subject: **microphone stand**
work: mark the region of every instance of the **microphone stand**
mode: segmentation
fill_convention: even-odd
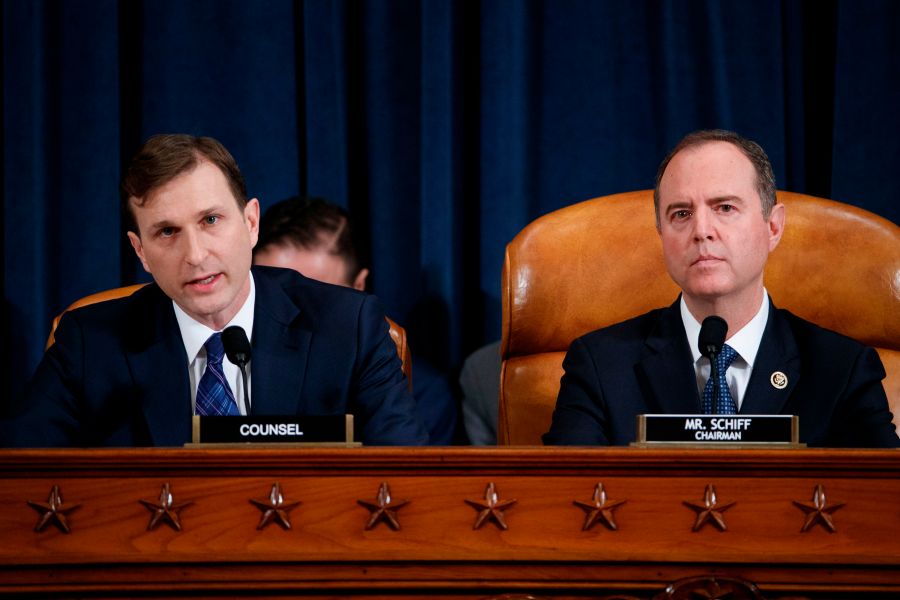
[[[245,331],[239,326],[233,325],[225,328],[222,332],[222,339],[226,354],[229,360],[239,368],[242,376],[244,394],[242,398],[243,413],[248,417],[250,414],[248,376],[246,368],[251,356],[251,347]]]
[[[238,363],[237,367],[238,366],[242,376],[243,386],[243,390],[242,403],[245,415],[249,417],[250,413],[248,403],[249,398],[248,383],[248,377],[246,369],[246,361]]]
[[[719,353],[715,347],[711,346],[709,348],[709,357],[711,365],[710,377],[713,382],[712,414],[716,414],[719,408],[720,398],[720,389],[718,379],[719,375],[718,370],[717,357]]]
[[[713,385],[711,414],[715,414],[719,410],[720,392],[718,383],[719,371],[717,360],[727,336],[728,326],[725,320],[716,315],[710,315],[703,320],[698,338],[701,353],[710,359],[710,375]]]

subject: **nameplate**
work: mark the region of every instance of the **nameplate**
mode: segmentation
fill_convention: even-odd
[[[799,446],[799,421],[797,416],[789,415],[708,415],[686,414],[682,415],[648,414],[638,416],[637,427],[637,444],[708,445],[706,444],[744,445]]]
[[[311,415],[303,416],[194,416],[192,440],[194,444],[294,444],[313,445],[334,444],[345,445],[353,443],[353,415]]]

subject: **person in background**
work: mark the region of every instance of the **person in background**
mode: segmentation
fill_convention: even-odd
[[[497,445],[497,435],[501,365],[500,342],[496,341],[475,350],[465,360],[459,376],[459,382],[462,393],[461,406],[465,430],[471,444],[476,445]]]
[[[882,383],[886,373],[875,350],[775,307],[764,286],[763,275],[769,253],[778,245],[785,227],[785,206],[777,203],[775,181],[769,158],[758,144],[727,130],[695,131],[681,140],[658,168],[654,198],[657,226],[669,275],[682,291],[672,305],[580,337],[572,343],[563,362],[564,374],[546,444],[593,445],[625,445],[635,440],[635,416],[648,413],[689,414],[782,414],[799,416],[800,441],[811,446],[842,447],[900,447]],[[701,355],[697,338],[703,321],[714,314],[727,322],[726,342],[718,355],[718,381],[712,381],[710,360]],[[713,405],[713,388],[719,387],[718,405]]]
[[[11,446],[179,446],[191,440],[191,415],[253,415],[354,414],[357,439],[368,445],[422,445],[429,440],[409,393],[380,305],[372,295],[322,284],[289,270],[250,266],[259,230],[259,202],[248,198],[244,180],[232,155],[214,138],[169,133],[149,138],[127,166],[122,184],[122,210],[129,219],[127,237],[146,271],[155,281],[127,297],[90,305],[64,313],[55,332],[55,343],[47,350],[29,385],[22,412],[13,420]],[[231,325],[243,328],[251,342],[248,395],[244,397],[236,366],[223,359],[222,331]]]
[[[295,270],[310,278],[335,285],[363,291],[370,271],[362,266],[349,217],[342,208],[323,199],[293,197],[277,203],[266,210],[261,219],[259,241],[254,252],[254,264]],[[435,369],[423,361],[412,359],[412,388],[418,412],[429,433],[430,445],[448,445],[454,442],[458,419],[458,408],[456,400],[445,378]]]

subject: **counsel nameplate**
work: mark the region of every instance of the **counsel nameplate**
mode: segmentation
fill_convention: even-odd
[[[687,414],[679,415],[657,414],[648,414],[637,416],[637,444],[681,444],[704,445],[709,444],[799,446],[798,417],[793,415],[707,415]]]
[[[251,443],[274,444],[337,444],[344,445],[353,443],[353,415],[310,415],[300,416],[193,416],[193,444],[244,444]]]

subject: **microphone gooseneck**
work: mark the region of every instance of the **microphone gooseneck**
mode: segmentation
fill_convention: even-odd
[[[710,378],[713,382],[713,411],[718,409],[720,392],[718,382],[718,369],[717,358],[724,344],[728,329],[727,321],[718,316],[712,315],[703,320],[698,338],[698,343],[701,354],[709,358],[711,366]]]
[[[227,359],[238,367],[242,375],[244,393],[242,399],[244,410],[244,414],[249,416],[249,400],[248,377],[246,367],[250,360],[251,356],[251,348],[249,340],[244,329],[238,326],[229,326],[222,331],[222,340]]]

